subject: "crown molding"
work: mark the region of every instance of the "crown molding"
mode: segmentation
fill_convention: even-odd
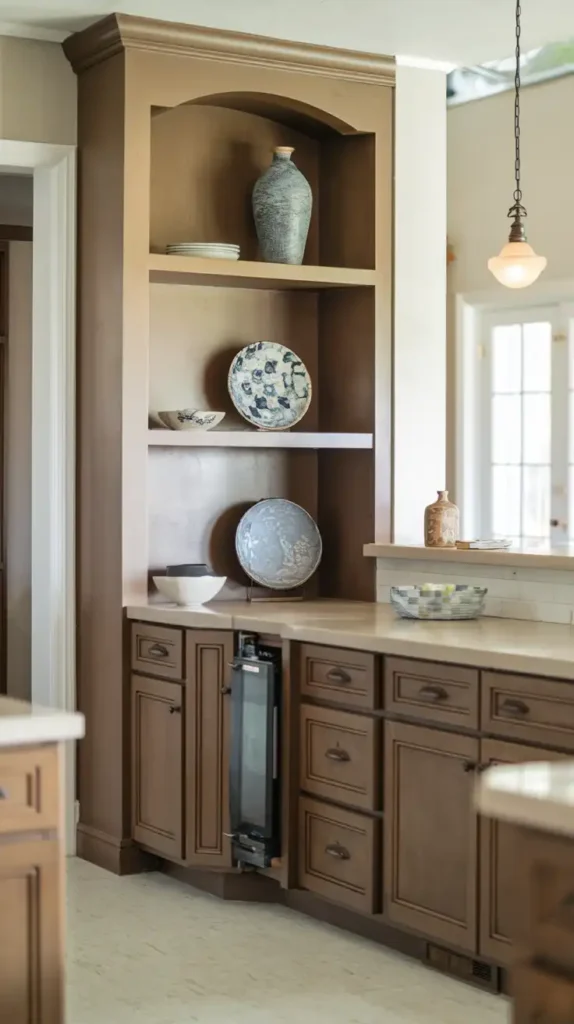
[[[312,74],[370,84],[395,85],[395,61],[393,57],[345,50],[190,25],[143,18],[114,13],[86,29],[67,38],[63,44],[66,55],[78,75],[96,64],[127,50],[142,50],[166,54],[224,61]]]

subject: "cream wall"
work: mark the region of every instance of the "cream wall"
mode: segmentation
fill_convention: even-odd
[[[506,215],[512,201],[514,166],[513,116],[514,93],[510,91],[489,98],[449,108],[447,116],[448,192],[447,224],[449,241],[454,246],[455,258],[448,271],[447,480],[456,499],[455,462],[456,349],[455,296],[487,292],[494,299],[508,299],[508,291],[497,283],[487,269],[487,259],[498,252],[507,239],[509,222]],[[571,195],[574,176],[574,133],[571,127],[571,116],[574,109],[574,75],[524,89],[522,93],[522,182],[529,240],[537,252],[548,257],[548,267],[538,282],[524,293],[517,293],[518,301],[547,301],[554,281],[559,292],[574,282],[574,200]]]
[[[395,109],[395,240],[394,295],[393,540],[397,543],[421,543],[423,538],[423,515],[425,506],[436,498],[436,491],[445,486],[446,462],[445,446],[446,436],[446,201],[446,77],[444,72],[399,65],[397,71]]]
[[[8,364],[5,427],[6,431],[5,495],[6,559],[6,671],[8,694],[29,700],[31,683],[31,376],[32,352],[32,242],[11,242],[9,252],[9,293]],[[0,177],[0,205],[2,201],[2,182]]]
[[[0,37],[0,138],[21,141],[30,141],[57,144],[75,144],[77,135],[77,94],[76,77],[64,55],[61,44],[13,37]]]

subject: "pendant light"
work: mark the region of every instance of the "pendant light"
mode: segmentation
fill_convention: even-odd
[[[488,268],[502,285],[511,288],[524,288],[534,283],[548,263],[545,257],[537,255],[527,241],[523,220],[528,214],[522,203],[522,193],[520,185],[520,63],[521,6],[520,0],[516,1],[516,59],[514,121],[515,153],[515,181],[514,202],[507,215],[512,221],[508,243],[502,249],[499,255],[489,259]]]

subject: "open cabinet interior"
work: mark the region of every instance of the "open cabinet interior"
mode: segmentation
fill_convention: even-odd
[[[252,97],[223,97],[217,106],[190,103],[151,111],[150,203],[149,368],[148,568],[150,577],[172,563],[207,562],[229,581],[220,598],[245,596],[248,583],[235,554],[234,535],[243,512],[263,497],[285,497],[303,506],[318,523],[324,545],[321,571],[304,588],[304,596],[374,597],[373,567],[363,565],[361,545],[374,531],[375,331],[375,136],[371,133],[344,135],[338,129],[270,102],[263,113]],[[231,361],[244,346],[264,339],[288,346],[304,363],[311,377],[312,399],[305,416],[285,434],[258,430],[241,418],[230,398],[227,383]],[[301,267],[261,263],[251,205],[253,185],[269,164],[275,145],[294,146],[294,160],[312,186],[313,208],[303,267],[322,268],[321,281],[305,280]],[[224,420],[214,431],[188,432],[172,441],[161,428],[158,412],[185,408],[225,412]],[[185,241],[231,242],[240,246],[241,262],[161,256],[168,244]],[[236,276],[247,259],[253,275],[247,279]],[[348,283],[347,271],[357,272],[356,283]]]

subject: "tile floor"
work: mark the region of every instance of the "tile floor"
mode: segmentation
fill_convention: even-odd
[[[505,1000],[470,988],[374,944],[275,906],[224,903],[156,873],[119,879],[81,860],[70,861],[69,890],[69,983],[68,1022],[76,1024],[281,1024],[508,1024],[508,1005]]]

